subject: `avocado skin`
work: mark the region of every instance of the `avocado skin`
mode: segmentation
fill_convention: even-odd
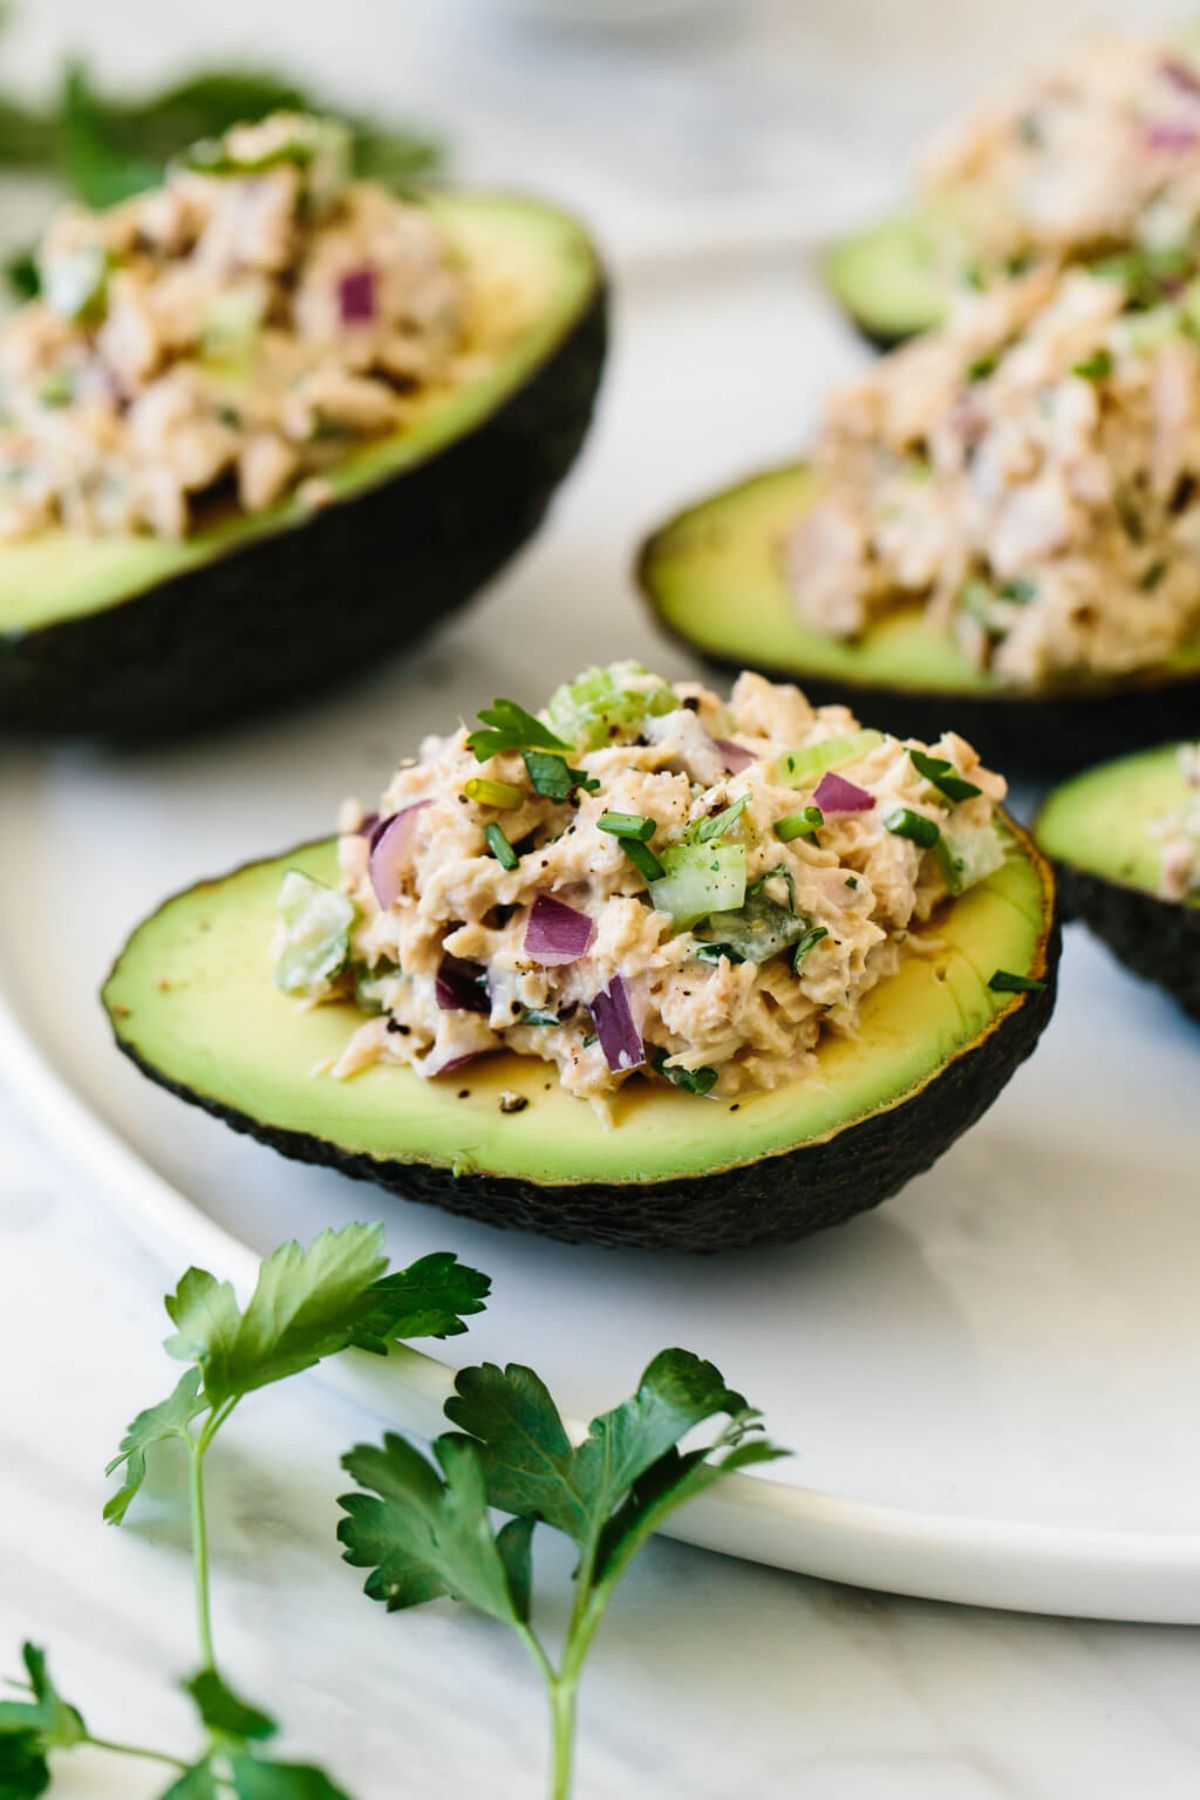
[[[0,729],[43,735],[95,735],[122,742],[173,736],[249,711],[282,704],[354,673],[385,653],[401,649],[468,600],[534,533],[586,437],[607,349],[607,289],[599,276],[591,304],[529,380],[476,428],[397,476],[320,509],[301,525],[254,540],[104,610],[22,634],[0,635]]]
[[[1162,988],[1190,1018],[1200,1021],[1200,908],[1164,900],[1144,890],[1120,884],[1061,862],[1055,862],[1064,918],[1082,920],[1132,972]]]
[[[168,1078],[114,1032],[117,1047],[153,1082],[292,1160],[327,1167],[390,1191],[499,1228],[522,1230],[564,1241],[617,1248],[709,1254],[787,1244],[846,1221],[888,1199],[928,1168],[986,1111],[1035,1047],[1054,1005],[1062,934],[1056,916],[1046,938],[1045,985],[996,1018],[985,1033],[908,1099],[826,1139],[761,1161],[701,1176],[652,1183],[551,1185],[481,1173],[456,1175],[443,1167],[378,1159],[348,1151],[318,1136],[268,1126]]]

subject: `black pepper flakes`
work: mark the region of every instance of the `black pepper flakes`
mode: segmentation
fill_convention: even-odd
[[[457,1097],[461,1100],[469,1098],[471,1090],[468,1087],[458,1091]]]

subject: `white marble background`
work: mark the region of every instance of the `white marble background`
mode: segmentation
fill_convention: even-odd
[[[686,32],[604,39],[512,29],[498,0],[217,0],[164,7],[161,0],[31,0],[0,52],[0,71],[43,83],[64,49],[83,48],[116,83],[149,80],[200,55],[249,54],[318,74],[336,91],[443,120],[469,173],[551,188],[589,209],[622,259],[732,228],[749,213],[768,222],[859,205],[885,190],[914,131],[980,73],[1016,64],[1081,19],[1171,17],[1170,6],[986,0],[770,0],[715,6]],[[579,1800],[1077,1800],[1124,1800],[1136,1790],[1171,1800],[1200,1794],[1200,1633],[1012,1617],[844,1591],[663,1543],[652,1546],[624,1587],[598,1640],[583,1705]],[[0,1081],[0,1673],[13,1669],[22,1636],[49,1644],[60,1678],[96,1731],[186,1748],[191,1720],[173,1681],[195,1663],[183,1513],[168,1483],[121,1533],[102,1525],[103,1466],[129,1416],[168,1386],[160,1296],[179,1271],[150,1252],[26,1121]],[[378,1423],[310,1377],[256,1399],[211,1459],[217,1627],[231,1676],[289,1721],[288,1753],[325,1761],[360,1800],[444,1800],[477,1792],[517,1800],[540,1793],[544,1732],[537,1680],[508,1634],[443,1605],[391,1619],[364,1601],[331,1547],[340,1451]],[[142,1800],[157,1784],[129,1766],[83,1755],[60,1763],[65,1798]],[[561,1599],[569,1571],[548,1537],[542,1565]]]

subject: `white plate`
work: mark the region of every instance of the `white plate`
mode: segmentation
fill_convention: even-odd
[[[360,688],[302,713],[187,746],[130,757],[79,749],[9,752],[0,768],[0,975],[3,1062],[87,1172],[173,1251],[245,1280],[253,1252],[351,1217],[384,1217],[395,1259],[448,1246],[495,1277],[493,1306],[446,1354],[530,1361],[578,1417],[618,1399],[656,1348],[675,1341],[714,1358],[796,1455],[764,1473],[736,1478],[677,1521],[679,1535],[736,1554],[876,1587],[991,1605],[1148,1620],[1200,1623],[1200,1451],[1195,1273],[1200,1256],[1200,1035],[1075,931],[1069,935],[1060,1009],[1042,1048],[985,1120],[930,1173],[882,1210],[792,1250],[708,1261],[608,1253],[499,1234],[281,1160],[151,1087],[112,1050],[94,993],[128,927],[170,889],[328,828],[343,791],[369,793],[422,732],[503,692],[533,700],[586,661],[641,653],[672,673],[685,661],[655,643],[625,580],[633,534],[680,500],[800,442],[820,385],[859,354],[790,256],[706,275],[681,296],[679,277],[638,282],[618,322],[618,350],[597,437],[540,543],[480,606],[406,664],[380,669]],[[451,1376],[441,1363],[404,1355],[383,1371],[365,1359],[346,1368],[394,1421],[429,1432]]]

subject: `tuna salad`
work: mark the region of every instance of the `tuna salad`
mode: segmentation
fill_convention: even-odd
[[[783,545],[784,570],[802,619],[824,633],[853,638],[895,606],[921,604],[936,627],[954,634],[971,664],[1013,684],[1034,687],[1061,679],[1113,676],[1167,662],[1200,631],[1200,288],[1186,285],[1150,305],[1125,270],[1042,269],[960,302],[946,326],[881,360],[833,395],[814,451],[820,495]]]
[[[920,161],[920,186],[926,197],[953,204],[966,194],[966,229],[979,260],[964,271],[968,279],[979,279],[979,266],[1003,269],[1022,259],[1043,254],[1075,260],[1109,247],[1140,247],[1154,254],[1186,243],[1200,221],[1200,66],[1186,42],[1107,39],[1076,47],[1059,62],[940,133]]]
[[[37,256],[41,292],[0,331],[0,536],[23,538],[58,523],[88,534],[142,532],[178,538],[195,528],[201,502],[216,500],[256,513],[304,483],[314,504],[324,496],[320,475],[363,441],[403,429],[423,392],[456,379],[466,358],[464,282],[453,251],[427,210],[348,176],[348,137],[332,122],[282,114],[195,147],[170,170],[164,186],[100,213],[67,207],[51,223]]]
[[[854,1034],[864,996],[923,946],[918,932],[942,902],[997,870],[1006,853],[994,819],[1006,785],[952,732],[930,747],[863,728],[844,706],[812,707],[798,689],[743,673],[727,702],[697,683],[667,683],[634,663],[587,671],[534,716],[509,699],[481,712],[481,728],[431,740],[391,780],[377,815],[349,803],[340,842],[340,891],[292,871],[283,880],[273,953],[278,986],[310,1003],[354,999],[366,1016],[331,1072],[341,1078],[379,1062],[403,1064],[433,1078],[501,1047],[554,1064],[562,1085],[608,1118],[616,1089],[634,1076],[731,1098],[810,1074],[824,1034]]]
[[[1180,767],[1190,795],[1182,808],[1154,824],[1154,834],[1162,843],[1159,892],[1162,898],[1178,902],[1190,901],[1200,906],[1200,743],[1179,747]]]

